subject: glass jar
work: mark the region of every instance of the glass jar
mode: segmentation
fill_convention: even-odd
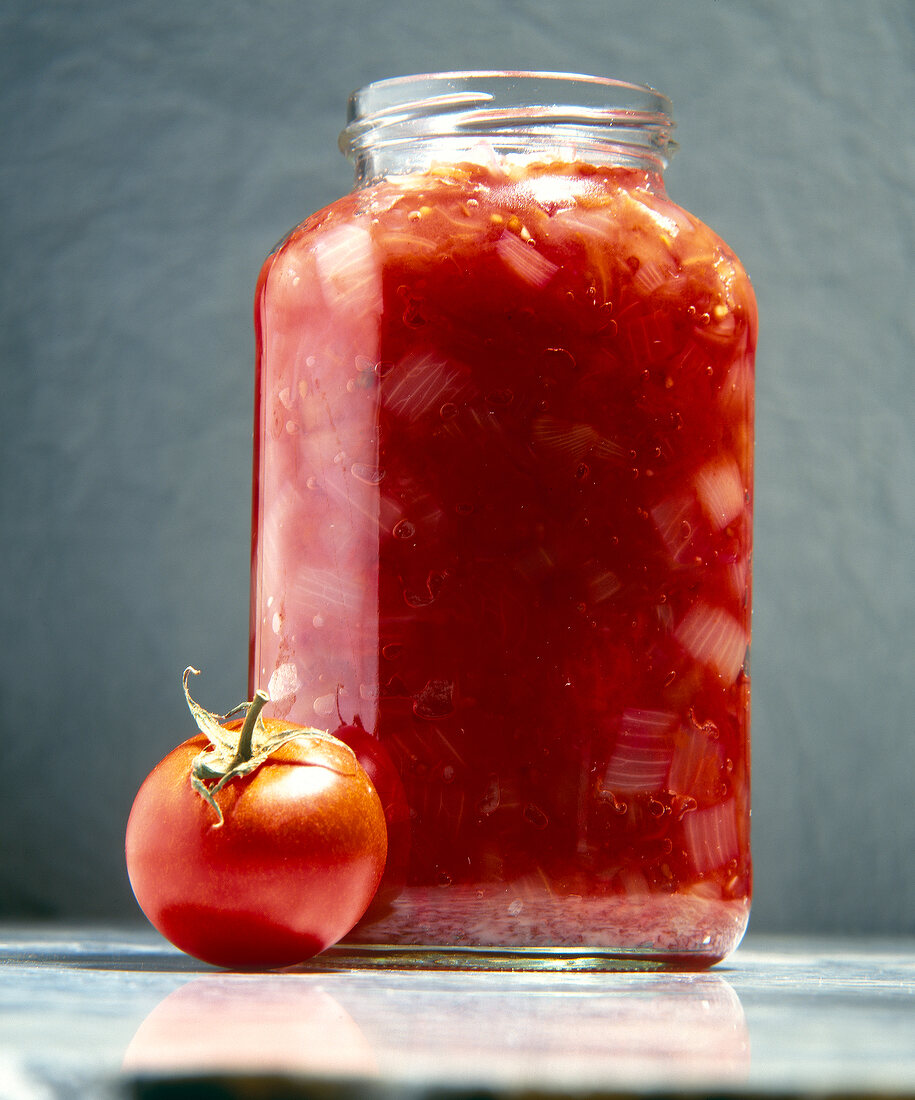
[[[356,189],[295,228],[265,261],[258,285],[251,685],[268,689],[274,716],[339,733],[369,766],[389,817],[389,861],[383,887],[349,942],[433,952],[457,962],[495,954],[562,965],[707,966],[737,945],[749,915],[749,668],[755,301],[737,258],[709,228],[667,198],[662,176],[672,147],[670,103],[652,89],[600,78],[548,73],[437,73],[383,81],[352,95],[340,147],[355,163]]]

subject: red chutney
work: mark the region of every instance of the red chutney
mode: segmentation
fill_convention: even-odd
[[[756,312],[751,287],[737,259],[711,230],[667,199],[659,175],[619,167],[530,163],[445,166],[365,187],[307,220],[266,260],[257,292],[258,380],[252,679],[269,690],[277,716],[328,729],[357,715],[394,761],[404,784],[411,824],[409,866],[400,895],[352,934],[357,941],[402,945],[593,949],[705,965],[727,955],[745,930],[750,894],[748,745],[753,382]]]

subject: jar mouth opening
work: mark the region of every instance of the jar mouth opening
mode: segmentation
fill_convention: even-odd
[[[378,151],[412,143],[440,141],[455,147],[485,141],[497,149],[583,147],[615,152],[624,160],[662,172],[676,147],[671,135],[674,128],[671,100],[650,86],[604,77],[562,72],[483,70],[419,74],[379,80],[352,93],[347,104],[347,125],[338,139],[341,151],[358,166]]]

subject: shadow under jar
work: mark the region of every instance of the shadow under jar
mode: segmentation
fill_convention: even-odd
[[[388,805],[391,852],[383,891],[348,939],[459,966],[498,956],[521,965],[705,967],[725,957],[740,941],[749,916],[749,669],[755,300],[739,260],[710,229],[667,197],[663,181],[673,124],[667,99],[651,89],[592,76],[484,71],[382,80],[352,95],[340,146],[356,165],[356,189],[296,227],[265,261],[258,284],[251,681],[269,691],[274,716],[325,729],[356,723],[400,778],[399,805]]]

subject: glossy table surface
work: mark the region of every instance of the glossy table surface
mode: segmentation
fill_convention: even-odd
[[[383,966],[338,949],[295,970],[265,975],[227,974],[182,956],[150,930],[0,925],[0,1099],[5,1100],[191,1096],[283,1100],[287,1097],[529,1098],[630,1095],[915,1096],[915,940],[749,937],[730,959],[707,973],[448,971]]]

